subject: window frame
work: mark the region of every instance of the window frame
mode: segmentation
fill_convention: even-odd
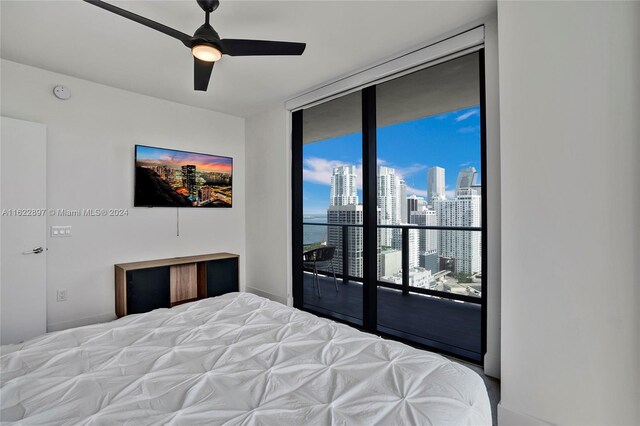
[[[482,174],[481,187],[481,209],[482,219],[480,227],[461,227],[402,225],[377,225],[377,145],[376,86],[384,82],[407,75],[407,70],[341,94],[344,95],[361,90],[362,108],[363,206],[363,225],[345,225],[363,227],[363,277],[341,276],[348,281],[362,281],[363,287],[362,325],[354,323],[348,316],[334,313],[330,314],[304,307],[303,292],[304,269],[302,263],[304,225],[318,225],[303,221],[303,108],[291,112],[291,143],[292,161],[291,165],[292,213],[292,290],[294,307],[317,315],[350,325],[360,330],[429,350],[455,356],[483,366],[487,348],[487,310],[488,268],[487,253],[488,249],[487,212],[487,146],[486,111],[485,47],[459,52],[412,69],[411,72],[436,65],[470,53],[478,52],[480,124],[480,158]],[[418,342],[379,331],[377,317],[377,297],[378,287],[402,290],[404,295],[410,292],[481,305],[481,351],[479,359],[448,351],[433,345]],[[468,296],[409,286],[408,257],[408,233],[410,229],[465,231],[481,232],[481,254],[482,292],[481,297]],[[379,281],[377,277],[377,230],[386,227],[401,228],[403,236],[403,281],[402,285]]]

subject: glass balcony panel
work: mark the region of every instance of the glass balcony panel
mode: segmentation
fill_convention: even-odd
[[[313,311],[357,324],[362,326],[362,295],[363,291],[362,278],[362,244],[361,239],[362,227],[343,225],[326,225],[329,244],[308,246],[310,250],[320,247],[335,247],[334,255],[330,261],[308,262],[304,262],[304,291],[303,295],[304,307]],[[342,237],[346,231],[348,239],[346,243],[348,250],[344,251]],[[319,225],[304,225],[308,227],[316,227]]]
[[[362,325],[362,282],[363,270],[362,227],[349,225],[363,225],[362,188],[362,118],[361,108],[362,104],[360,91],[303,110],[303,213],[305,250],[326,247],[334,248],[334,256],[330,262],[320,262],[316,265],[317,277],[311,263],[306,262],[303,286],[303,307],[318,313]],[[321,223],[325,225],[309,225],[309,223]]]

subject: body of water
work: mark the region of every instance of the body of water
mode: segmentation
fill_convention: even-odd
[[[306,245],[316,243],[321,243],[327,241],[327,226],[322,226],[304,225],[303,240],[303,244]],[[314,215],[309,214],[303,216],[303,221],[306,223],[327,223],[327,216],[318,214]]]

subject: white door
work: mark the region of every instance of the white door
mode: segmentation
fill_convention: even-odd
[[[0,124],[0,285],[0,344],[16,343],[46,333],[46,248],[47,226],[46,199],[46,127],[40,124],[2,117]]]

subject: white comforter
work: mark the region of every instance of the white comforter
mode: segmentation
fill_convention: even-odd
[[[490,408],[486,390],[481,378],[469,369],[435,354],[415,349],[400,343],[382,339],[248,293],[232,293],[179,306],[126,317],[113,322],[52,333],[19,345],[2,347],[0,404],[2,421],[20,421],[24,424],[173,424],[364,425],[478,425],[491,424]]]

